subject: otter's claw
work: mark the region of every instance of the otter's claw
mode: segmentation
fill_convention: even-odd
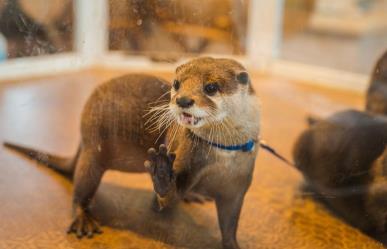
[[[72,223],[68,229],[67,233],[73,233],[80,239],[83,237],[93,238],[94,234],[101,234],[102,232],[100,229],[98,224],[92,216],[86,211],[83,211],[76,215],[76,216]]]
[[[153,148],[148,149],[148,160],[144,162],[144,165],[149,172],[152,178],[153,183],[155,192],[161,197],[164,197],[170,191],[172,186],[175,179],[175,175],[174,175],[172,167],[175,157],[175,153],[168,153],[165,144],[160,144],[158,152]]]

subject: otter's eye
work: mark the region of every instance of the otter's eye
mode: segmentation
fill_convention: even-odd
[[[206,85],[205,84],[204,90],[206,94],[211,96],[215,94],[219,89],[219,87],[217,83],[211,83]]]
[[[180,81],[176,80],[174,80],[173,84],[173,88],[175,89],[176,92],[180,87]]]

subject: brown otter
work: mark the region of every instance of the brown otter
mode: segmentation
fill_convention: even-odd
[[[365,232],[381,239],[386,238],[387,228],[387,128],[387,118],[383,116],[378,116],[357,111],[343,111],[335,114],[325,120],[318,120],[300,136],[295,145],[293,154],[296,167],[303,173],[309,187],[318,194],[317,197],[325,203],[334,211],[348,222]]]
[[[366,110],[372,113],[387,115],[387,50],[378,60],[373,71],[369,88],[367,92]]]
[[[60,171],[70,173],[74,172],[74,220],[68,232],[74,232],[80,237],[85,235],[90,236],[99,231],[98,225],[92,217],[89,210],[90,201],[96,191],[104,172],[108,169],[116,169],[131,172],[144,172],[143,162],[146,157],[147,148],[154,146],[155,140],[160,152],[153,149],[148,150],[149,158],[145,163],[151,174],[157,196],[156,205],[160,205],[160,209],[170,205],[190,191],[210,196],[215,199],[222,236],[223,246],[227,248],[239,248],[236,239],[236,233],[240,212],[245,194],[251,182],[258,146],[253,146],[259,137],[259,116],[258,103],[248,75],[243,66],[233,60],[227,59],[199,58],[182,65],[176,69],[176,77],[171,92],[167,82],[151,76],[139,75],[130,75],[115,79],[98,87],[88,101],[83,112],[81,125],[82,141],[77,155],[72,159],[65,159],[10,144],[6,145],[22,152]],[[147,115],[143,116],[144,111],[154,100],[161,101]],[[156,133],[146,130],[147,124],[152,126]],[[166,144],[161,146],[161,140]]]

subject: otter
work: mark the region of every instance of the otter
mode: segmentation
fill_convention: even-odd
[[[239,217],[245,195],[251,183],[258,147],[260,121],[258,99],[252,86],[250,78],[244,67],[234,60],[205,57],[192,60],[176,68],[176,76],[172,86],[162,79],[146,75],[129,75],[114,79],[98,87],[91,96],[84,107],[81,124],[81,144],[75,157],[71,159],[63,158],[5,142],[7,147],[17,150],[63,173],[74,175],[73,221],[69,228],[69,233],[75,233],[78,237],[91,236],[100,232],[99,226],[90,212],[89,205],[106,170],[113,169],[129,172],[149,172],[154,186],[155,195],[154,204],[158,211],[167,209],[189,194],[208,196],[215,200],[222,239],[223,248],[239,248],[236,237]],[[149,111],[145,110],[153,104]]]
[[[296,142],[293,151],[295,166],[302,172],[307,183],[307,187],[315,192],[319,200],[323,201],[327,206],[350,224],[368,234],[381,238],[386,238],[387,227],[387,117],[353,110],[338,112],[324,120],[316,120],[311,127],[302,133]]]
[[[366,110],[372,113],[387,115],[387,50],[378,60],[373,70],[371,78],[370,85],[367,92],[366,101]]]

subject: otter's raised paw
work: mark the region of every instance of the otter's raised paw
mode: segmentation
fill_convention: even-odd
[[[76,215],[74,219],[67,232],[69,234],[73,233],[80,239],[83,237],[91,238],[96,234],[101,234],[102,232],[100,229],[98,224],[88,211],[80,210]]]
[[[172,166],[175,158],[175,153],[168,153],[166,146],[162,144],[159,147],[158,153],[153,147],[148,150],[148,160],[144,162],[144,166],[146,167],[150,174],[153,182],[155,192],[161,197],[165,197],[174,185],[175,177]]]
[[[183,198],[183,201],[187,203],[197,203],[204,204],[206,202],[214,200],[211,197],[197,193],[193,192],[189,192],[185,194]]]

